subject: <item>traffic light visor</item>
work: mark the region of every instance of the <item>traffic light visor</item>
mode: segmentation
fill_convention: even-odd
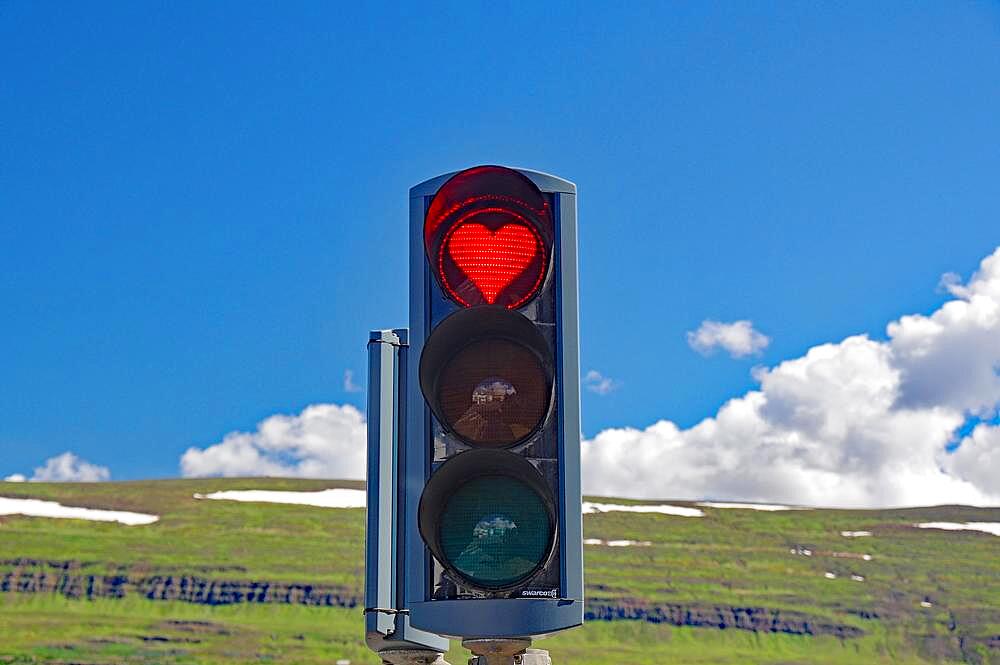
[[[497,307],[484,306],[459,311],[448,317],[434,332],[425,344],[420,363],[420,382],[425,398],[440,422],[465,443],[482,447],[509,447],[526,440],[541,427],[550,409],[553,378],[553,361],[547,342],[535,326],[521,314]]]
[[[528,178],[515,170],[493,166],[480,166],[460,172],[447,181],[436,193],[427,211],[424,228],[425,249],[433,271],[444,292],[458,304],[467,307],[483,304],[494,304],[509,308],[520,308],[539,292],[549,267],[552,242],[552,224],[550,207],[544,195]]]

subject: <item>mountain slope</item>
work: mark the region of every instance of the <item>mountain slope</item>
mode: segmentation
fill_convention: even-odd
[[[806,663],[1000,663],[1000,538],[986,533],[913,528],[922,522],[1000,522],[1000,510],[955,506],[885,511],[801,510],[772,512],[704,507],[704,517],[680,517],[653,513],[607,512],[585,516],[587,591],[588,625],[542,642],[557,663]],[[242,663],[257,660],[280,663],[378,662],[363,646],[360,608],[363,579],[364,510],[198,500],[192,494],[231,489],[317,490],[334,487],[363,488],[359,482],[275,479],[205,479],[86,484],[0,483],[0,496],[57,500],[65,505],[156,514],[161,520],[147,526],[14,516],[0,517],[0,662],[149,663]],[[465,659],[457,647],[450,658],[456,665]],[[871,536],[845,537],[840,532],[871,532]]]

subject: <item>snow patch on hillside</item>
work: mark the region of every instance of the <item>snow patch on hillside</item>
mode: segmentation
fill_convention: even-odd
[[[366,492],[362,490],[336,488],[316,491],[237,490],[221,491],[205,494],[197,493],[193,495],[195,499],[224,500],[247,502],[257,502],[305,505],[328,508],[364,508],[366,503]]]
[[[20,515],[32,517],[42,517],[64,519],[76,519],[106,522],[117,522],[130,526],[151,524],[159,520],[159,516],[125,511],[102,510],[77,507],[64,506],[57,502],[43,500],[0,497],[0,515]]]
[[[772,504],[748,503],[726,502],[701,502],[696,505],[704,507],[723,509],[743,509],[772,512],[777,511],[798,510],[799,508],[784,505]]]
[[[592,538],[588,538],[583,541],[585,545],[598,545],[612,547],[630,547],[634,546],[647,547],[654,544],[650,541],[622,540],[605,540]]]
[[[928,522],[914,525],[915,527],[925,529],[958,530],[972,530],[985,532],[996,536],[1000,536],[1000,523],[996,522],[967,522],[963,523],[947,522]]]
[[[304,505],[329,508],[365,508],[366,491],[362,490],[346,489],[329,489],[311,492],[295,491],[255,490],[236,490],[222,491],[205,494],[197,493],[193,495],[195,499],[228,500],[248,502],[259,502]],[[704,517],[704,512],[698,509],[664,504],[656,505],[637,504],[630,505],[592,502],[586,501],[582,504],[582,514],[592,514],[612,512],[654,513],[686,517]]]
[[[593,514],[609,512],[621,512],[654,513],[685,517],[702,517],[706,514],[699,509],[663,504],[657,505],[639,504],[631,505],[613,504],[584,501],[582,507],[582,514]]]

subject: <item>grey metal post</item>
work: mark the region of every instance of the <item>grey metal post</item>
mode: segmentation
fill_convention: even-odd
[[[371,331],[369,339],[368,445],[365,611],[366,644],[386,662],[396,665],[447,665],[441,656],[448,649],[449,641],[441,636],[416,629],[409,625],[408,611],[403,596],[405,575],[400,538],[400,466],[405,449],[405,388],[408,333],[406,329]]]
[[[449,665],[444,659],[442,653],[428,650],[410,649],[389,649],[378,652],[378,655],[382,658],[383,662],[389,665]]]
[[[547,650],[529,648],[533,640],[526,638],[514,638],[512,639],[465,639],[462,644],[471,651],[475,656],[469,660],[469,665],[553,665]]]

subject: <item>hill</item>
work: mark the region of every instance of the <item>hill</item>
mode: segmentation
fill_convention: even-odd
[[[897,510],[765,510],[701,507],[702,517],[615,511],[585,515],[588,625],[540,642],[556,663],[813,664],[882,663],[1000,663],[1000,538],[985,532],[913,528],[917,522],[1000,522],[1000,510],[954,506]],[[12,516],[0,517],[0,663],[317,663],[378,663],[362,644],[362,613],[364,510],[193,499],[194,494],[236,489],[315,490],[336,487],[362,489],[359,482],[279,479],[204,479],[82,484],[0,483],[0,497],[56,500],[64,505],[155,514],[158,522],[137,526],[77,520]],[[468,656],[456,645],[448,659],[457,665]]]

